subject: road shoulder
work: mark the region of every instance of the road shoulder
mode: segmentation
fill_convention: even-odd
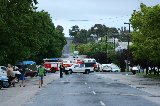
[[[137,89],[148,93],[152,95],[153,96],[147,97],[143,97],[146,99],[155,103],[160,104],[160,84],[159,82],[152,79],[142,77],[142,76],[131,75],[125,74],[112,74],[108,73],[110,74],[96,74],[99,76],[104,78],[108,78],[115,81],[125,84],[129,86]]]
[[[14,88],[9,88],[6,90],[2,90],[1,94],[3,95],[0,95],[5,97],[0,97],[4,99],[0,101],[1,102],[1,106],[10,106],[12,105],[17,106],[21,106],[23,105],[32,99],[36,94],[38,92],[49,83],[59,78],[59,73],[55,73],[57,74],[50,74],[44,77],[44,84],[42,88],[39,88],[38,85],[38,77],[36,78],[31,79],[30,82],[28,82],[26,87],[19,87],[18,88],[18,84],[16,84],[17,86]]]

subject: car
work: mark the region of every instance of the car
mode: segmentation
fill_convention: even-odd
[[[25,70],[25,77],[29,76],[32,77],[36,77],[38,75],[38,71],[36,65],[37,64],[33,61],[21,61],[23,62],[18,62],[16,65],[17,67],[22,69]]]
[[[133,70],[138,71],[139,70],[137,66],[133,66],[132,69]]]
[[[107,64],[107,67],[108,65],[111,69],[111,72],[120,72],[121,70],[116,64],[112,63],[111,64]]]
[[[89,66],[85,63],[86,64],[73,64],[71,67],[67,67],[64,69],[69,71],[67,72],[76,73],[80,73],[89,74],[93,69],[93,67],[87,67]]]
[[[139,70],[138,66],[134,66],[131,68],[131,72],[134,74],[137,74],[135,73],[140,71]]]
[[[6,69],[6,67],[4,66],[0,66],[0,76],[7,76]]]
[[[17,66],[14,66],[13,71],[14,74],[17,80],[15,81],[18,82],[19,82],[20,77],[21,73],[20,74],[19,70]]]
[[[106,64],[102,64],[100,70],[100,71],[105,72],[103,71],[110,72],[112,71],[112,68]]]

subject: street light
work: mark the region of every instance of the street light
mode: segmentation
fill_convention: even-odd
[[[127,41],[128,39],[128,43],[127,50],[128,50],[127,55],[127,71],[129,71],[129,66],[130,62],[129,59],[130,61],[129,57],[130,53],[129,48],[129,44],[130,40],[129,39],[130,29],[131,23],[123,23],[129,25],[129,33],[127,39],[128,37]]]

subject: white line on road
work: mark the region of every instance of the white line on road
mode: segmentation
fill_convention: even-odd
[[[91,92],[95,95],[96,94],[95,91],[93,91]]]
[[[87,82],[84,83],[87,85]]]
[[[100,101],[100,104],[103,106],[104,106],[106,105],[102,102],[104,101]]]

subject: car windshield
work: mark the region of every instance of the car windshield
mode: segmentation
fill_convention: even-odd
[[[1,70],[6,70],[6,67],[1,67]]]
[[[74,65],[74,67],[78,67],[78,65]]]
[[[115,69],[118,68],[120,68],[116,65],[110,65],[110,67]]]
[[[84,67],[84,64],[80,64],[80,67]]]

